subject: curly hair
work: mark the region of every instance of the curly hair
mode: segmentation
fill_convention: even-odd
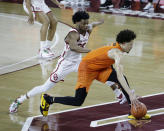
[[[89,19],[89,14],[87,12],[83,11],[79,11],[77,12],[72,16],[72,20],[75,25],[77,23],[75,22],[80,22],[82,19],[87,20],[85,19]]]
[[[125,30],[120,31],[117,35],[116,40],[118,43],[130,42],[130,41],[135,39],[136,38],[136,34],[132,31],[127,29]]]

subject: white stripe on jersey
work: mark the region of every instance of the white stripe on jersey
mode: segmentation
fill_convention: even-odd
[[[65,42],[65,46],[63,51],[61,55],[61,58],[62,56],[65,60],[74,61],[81,61],[82,57],[81,53],[75,52],[76,51],[71,51],[68,43]],[[88,42],[89,37],[89,33],[87,31],[86,34],[84,36],[81,34],[80,33],[80,38],[78,42],[77,41],[77,45],[83,48],[85,47],[85,46]],[[79,32],[77,30],[72,28],[72,30],[71,28],[68,34],[73,31]]]

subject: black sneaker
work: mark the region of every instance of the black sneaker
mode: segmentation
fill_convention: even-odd
[[[104,9],[102,8],[107,8],[112,5],[113,5],[111,0],[105,0],[107,1],[103,4],[101,4],[99,8]]]
[[[127,0],[125,0],[123,6],[119,9],[131,9],[132,3],[131,1]]]
[[[50,104],[54,103],[52,102],[53,98],[47,94],[43,94],[42,93],[41,98],[40,111],[43,116],[47,116],[48,115],[48,111],[50,106]]]

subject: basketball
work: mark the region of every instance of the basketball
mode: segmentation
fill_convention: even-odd
[[[136,119],[140,119],[145,116],[147,112],[147,108],[145,104],[140,102],[136,107],[132,106],[131,107],[131,113]]]

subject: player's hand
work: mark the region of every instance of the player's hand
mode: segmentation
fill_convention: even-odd
[[[138,102],[137,97],[133,91],[130,93],[130,97],[131,105],[136,107],[137,106],[139,105],[139,100]]]
[[[34,24],[34,20],[33,16],[29,16],[28,21],[29,24]]]

